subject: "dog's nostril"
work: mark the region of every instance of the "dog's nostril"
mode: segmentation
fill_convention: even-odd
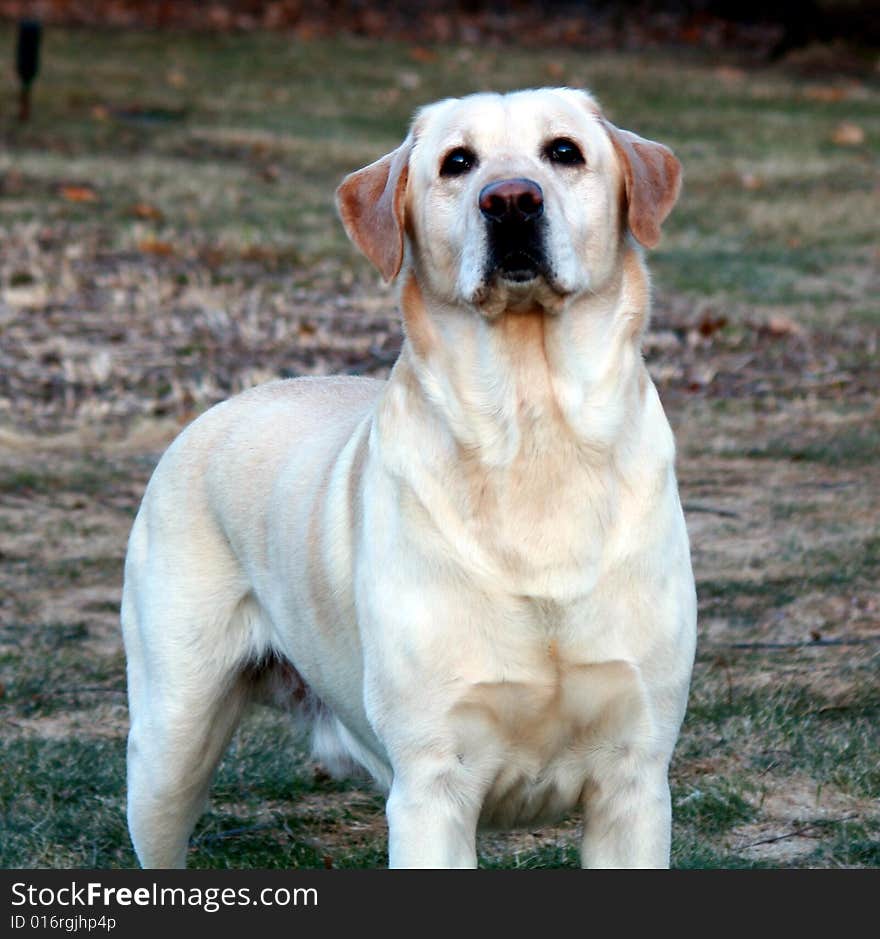
[[[504,216],[508,209],[508,202],[499,195],[490,195],[481,206],[484,214],[489,216],[494,219],[500,219]]]
[[[496,181],[485,186],[479,195],[479,206],[482,213],[488,220],[499,223],[504,222],[526,222],[539,218],[543,212],[543,193],[539,185],[532,180],[517,178]]]
[[[527,217],[531,217],[541,213],[542,203],[536,198],[532,192],[528,191],[521,194],[516,201],[517,208],[521,214]]]

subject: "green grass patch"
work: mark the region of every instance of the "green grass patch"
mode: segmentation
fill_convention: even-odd
[[[581,865],[578,848],[573,845],[547,845],[537,847],[532,850],[523,850],[517,851],[511,856],[504,857],[481,855],[479,861],[479,867],[492,870],[513,869],[521,870],[544,869],[579,869]]]
[[[709,835],[716,835],[730,830],[738,823],[752,820],[756,813],[751,804],[744,799],[740,791],[729,783],[718,782],[698,787],[691,787],[686,791],[680,788],[673,792],[673,802],[675,818],[679,825]]]
[[[748,577],[719,580],[697,579],[697,593],[701,614],[724,615],[734,624],[752,624],[758,615],[781,609],[810,593],[823,594],[874,588],[880,569],[880,537],[874,536],[863,539],[853,538],[838,541],[834,546],[805,548],[795,545],[791,564],[798,567],[798,572],[784,577],[762,577],[759,570]]]
[[[129,846],[124,810],[124,743],[120,740],[71,739],[48,740],[30,737],[0,741],[0,763],[5,767],[0,777],[0,868],[102,868],[134,866],[134,856]]]
[[[733,780],[703,778],[694,784],[677,784],[672,787],[673,821],[672,866],[678,869],[749,869],[768,865],[741,857],[729,850],[727,846],[728,836],[736,826],[754,820],[758,813],[752,801],[745,798],[745,792],[751,788],[744,777]]]
[[[880,455],[880,425],[873,422],[836,432],[824,433],[819,437],[807,440],[798,435],[774,437],[762,445],[748,449],[745,455],[751,459],[763,459],[818,463],[832,466],[855,467],[875,465]]]
[[[38,625],[19,623],[5,624],[0,631],[0,681],[4,690],[0,702],[0,713],[15,713],[28,717],[42,716],[86,710],[94,707],[97,701],[122,701],[124,693],[124,664],[121,652],[98,654],[91,643],[88,624],[80,621]]]
[[[191,867],[313,868],[325,866],[325,858],[335,866],[369,866],[380,846],[373,844],[339,848],[320,845],[313,832],[326,828],[344,828],[353,820],[372,819],[382,811],[382,799],[358,783],[339,783],[317,775],[306,760],[287,717],[259,710],[245,721],[218,770],[208,810],[200,821],[191,844]],[[125,739],[104,740],[78,736],[57,740],[29,737],[0,741],[0,829],[0,866],[6,868],[55,867],[96,868],[129,867],[135,864],[125,821]],[[301,810],[299,799],[306,794],[312,796],[307,815]],[[344,793],[354,794],[350,805],[345,805]]]
[[[109,489],[130,478],[121,468],[97,457],[86,464],[78,464],[59,469],[51,469],[45,466],[23,467],[0,467],[0,494],[6,494],[30,497],[36,495],[53,495],[64,492],[73,492],[88,495],[99,495],[107,493]]]
[[[795,773],[806,775],[820,785],[831,785],[852,795],[874,799],[880,798],[880,733],[877,728],[880,715],[880,698],[872,669],[861,687],[851,692],[843,704],[797,682],[775,683],[756,689],[737,681],[737,672],[730,681],[700,671],[693,686],[678,755],[685,761],[712,753],[717,758],[736,756],[746,747],[752,767],[759,775],[771,773],[778,777]]]
[[[875,869],[880,868],[880,819],[869,822],[851,821],[835,822],[821,819],[814,822],[816,830],[830,836],[830,843],[824,851],[817,851],[818,855],[829,854],[831,861],[841,866],[850,867],[865,867]]]

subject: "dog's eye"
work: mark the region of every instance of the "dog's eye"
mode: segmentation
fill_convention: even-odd
[[[445,157],[441,165],[440,172],[440,176],[453,176],[462,175],[470,171],[477,164],[477,157],[472,151],[466,148],[460,147],[452,150]]]
[[[585,161],[582,152],[576,144],[567,138],[557,138],[548,143],[544,150],[545,156],[552,162],[567,165],[582,165]]]

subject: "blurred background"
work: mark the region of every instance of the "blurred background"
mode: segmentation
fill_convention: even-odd
[[[109,867],[134,865],[124,821],[125,680],[117,615],[126,537],[151,470],[174,434],[210,405],[256,383],[279,377],[334,373],[387,375],[402,342],[394,294],[346,240],[332,203],[341,177],[397,146],[416,107],[443,96],[548,85],[588,87],[615,123],[672,146],[685,166],[685,190],[650,261],[656,300],[644,353],[679,441],[679,476],[692,543],[700,606],[700,643],[690,707],[672,769],[676,867],[875,867],[880,865],[880,591],[880,411],[876,354],[880,324],[880,175],[880,9],[877,2],[709,2],[456,3],[276,2],[0,2],[0,730],[0,867]],[[236,736],[193,844],[193,867],[370,867],[385,861],[383,802],[363,783],[336,783],[302,755],[283,716],[258,710]],[[496,867],[576,866],[577,818],[554,828],[481,837],[482,863]]]

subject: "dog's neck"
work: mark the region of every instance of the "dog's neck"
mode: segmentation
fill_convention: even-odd
[[[490,321],[473,310],[447,308],[431,299],[412,276],[404,282],[402,297],[408,337],[374,415],[372,438],[386,472],[400,483],[399,497],[410,511],[429,512],[444,557],[456,557],[465,569],[483,573],[491,584],[509,583],[525,594],[560,599],[577,595],[584,589],[583,571],[598,563],[597,546],[615,543],[608,533],[650,509],[652,494],[668,483],[675,447],[641,358],[640,336],[648,310],[648,282],[638,254],[624,255],[616,273],[603,287],[551,315],[539,310],[505,313]]]
[[[647,273],[637,250],[627,247],[610,278],[595,292],[567,301],[561,310],[549,314],[539,307],[504,312],[489,319],[473,310],[448,306],[429,296],[413,273],[406,273],[401,296],[407,339],[391,380],[425,402],[427,414],[434,412],[441,428],[452,434],[457,447],[477,457],[486,466],[507,467],[527,450],[533,453],[559,445],[579,447],[599,458],[618,445],[647,386],[647,378],[639,347],[650,304]]]

